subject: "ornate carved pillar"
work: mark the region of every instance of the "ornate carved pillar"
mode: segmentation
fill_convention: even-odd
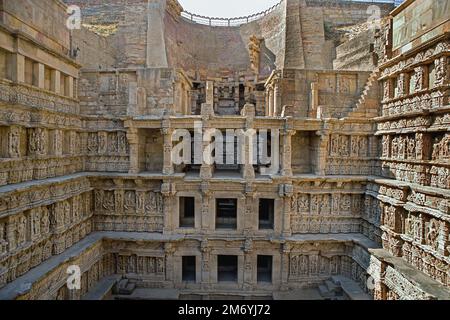
[[[254,289],[255,283],[253,275],[254,275],[253,268],[255,255],[253,253],[253,243],[251,239],[252,238],[247,238],[245,242],[243,250],[244,252],[244,265],[243,286],[243,290],[248,291],[250,291]]]
[[[270,117],[274,116],[274,91],[272,86],[269,86],[268,89],[268,116]]]
[[[164,216],[164,233],[170,233],[174,230],[173,211],[175,200],[175,191],[173,186],[172,183],[168,182],[164,182],[161,187],[161,194],[163,195],[164,205],[164,210],[163,208]]]
[[[291,245],[288,243],[283,243],[281,247],[281,285],[280,287],[281,291],[287,291],[289,288],[289,283],[290,261]]]
[[[248,137],[245,135],[243,135],[242,138],[244,140],[244,144],[243,148],[244,152],[243,158],[245,161],[244,163],[241,167],[241,172],[243,179],[252,181],[251,180],[255,179],[255,172],[253,164],[253,156],[254,151],[254,149],[252,153],[249,151],[253,149],[253,145],[257,142],[256,141],[252,141],[250,140],[255,140],[256,136],[255,134],[252,138]]]
[[[330,138],[328,132],[324,131],[319,131],[315,133],[317,134],[315,135],[319,136],[319,142],[317,148],[316,170],[316,174],[319,175],[325,175],[326,171],[326,165],[328,145]]]
[[[311,104],[310,117],[313,118],[317,118],[317,114],[319,103],[319,86],[318,82],[315,82],[311,83]]]
[[[129,144],[130,162],[129,173],[131,174],[135,174],[139,173],[139,142],[138,129],[134,128],[130,127],[132,128],[128,128],[127,135],[128,142]]]
[[[172,137],[173,129],[170,128],[170,120],[166,119],[163,122],[162,126],[161,133],[163,136],[163,151],[164,155],[163,168],[163,174],[168,175],[170,175],[174,173],[174,166],[172,160]]]
[[[174,244],[170,243],[166,243],[164,244],[165,258],[165,280],[168,281],[173,281],[174,279],[174,254],[176,250],[176,248]]]
[[[295,135],[296,131],[287,129],[281,133],[282,135],[283,146],[282,151],[281,158],[282,156],[281,170],[281,174],[284,176],[292,176],[293,172],[292,171],[292,136]]]
[[[281,98],[281,88],[280,81],[281,80],[277,79],[275,81],[273,97],[274,101],[273,112],[273,116],[279,116],[281,112],[282,107],[281,106],[282,99]]]
[[[204,239],[201,243],[202,261],[201,268],[202,266],[201,273],[201,284],[202,290],[206,290],[210,289],[211,284],[210,267],[210,259],[211,249],[209,246],[208,240]]]
[[[210,119],[215,115],[212,104],[202,104],[201,114],[202,116],[202,124],[201,128],[197,128],[195,129],[204,134],[198,134],[194,136],[195,143],[194,149],[200,142],[202,146],[201,150],[195,150],[196,155],[199,151],[198,159],[201,160],[200,177],[203,179],[208,179],[212,178],[213,174],[213,164],[207,163],[205,161],[203,154],[211,142],[211,135],[207,134],[207,131],[210,130]],[[198,140],[203,139],[200,141]]]
[[[282,234],[284,237],[288,237],[292,235],[291,214],[292,216],[292,199],[294,195],[293,185],[291,184],[284,184],[280,186],[279,194],[281,198],[282,197],[284,205],[283,216],[282,222],[283,220]]]
[[[202,195],[201,222],[201,227],[203,232],[206,233],[210,231],[214,230],[214,226],[212,224],[212,219],[211,204],[213,200],[213,194],[210,190],[210,186],[208,182],[202,182],[201,187]]]

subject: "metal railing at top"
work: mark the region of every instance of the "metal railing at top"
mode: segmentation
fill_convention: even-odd
[[[264,11],[254,14],[242,17],[231,18],[209,17],[196,14],[187,11],[183,11],[181,14],[182,17],[192,22],[204,25],[215,26],[230,27],[243,25],[259,19],[267,15],[279,7],[285,0],[281,0],[281,1],[270,8]],[[334,0],[337,2],[358,2],[373,3],[392,4],[396,6],[400,5],[404,0]]]
[[[273,11],[277,8],[282,4],[284,0],[282,0],[270,8],[264,11],[251,15],[243,17],[229,18],[209,17],[191,13],[186,11],[182,12],[181,16],[190,21],[200,24],[212,26],[224,26],[228,27],[235,26],[239,26],[259,19],[267,15]]]

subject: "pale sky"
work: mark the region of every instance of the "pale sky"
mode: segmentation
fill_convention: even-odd
[[[245,16],[263,11],[271,7],[281,0],[178,0],[185,10],[200,15],[212,17],[221,17],[230,18],[242,16]]]

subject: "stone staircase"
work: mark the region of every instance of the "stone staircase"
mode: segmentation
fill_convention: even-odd
[[[113,291],[114,294],[119,295],[130,295],[133,293],[136,288],[136,284],[128,279],[121,279],[116,286]]]
[[[380,71],[376,68],[369,77],[366,84],[361,96],[355,106],[350,111],[347,116],[347,118],[373,118],[379,116],[379,86],[378,79],[380,75]]]
[[[333,276],[323,284],[319,286],[319,291],[322,297],[326,300],[372,300],[371,296],[364,292],[361,288],[356,282],[351,279],[344,276]]]
[[[323,284],[319,286],[319,291],[321,296],[326,300],[343,300],[345,299],[342,288],[331,280],[326,280]]]

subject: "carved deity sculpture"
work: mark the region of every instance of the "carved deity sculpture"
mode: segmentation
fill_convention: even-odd
[[[89,152],[92,153],[94,153],[98,151],[98,137],[97,133],[89,133],[88,138],[88,143],[87,147]]]
[[[33,237],[37,237],[40,236],[41,230],[41,223],[40,210],[38,209],[36,210],[34,210],[31,215],[31,229]]]
[[[417,67],[416,69],[415,67],[414,80],[414,85],[413,87],[415,92],[421,91],[423,87],[424,77],[424,68],[422,67]]]
[[[124,208],[126,211],[133,210],[136,208],[136,197],[134,191],[126,191],[125,193]]]
[[[43,207],[42,211],[41,226],[41,232],[44,234],[48,234],[50,231],[50,215],[47,207]]]
[[[19,132],[17,128],[12,127],[8,137],[9,143],[9,151],[10,157],[19,157],[20,155],[20,136]]]
[[[434,85],[436,86],[440,86],[444,84],[448,76],[448,66],[447,56],[442,57],[435,60],[435,70],[436,76]]]
[[[104,209],[108,211],[114,211],[115,209],[115,199],[114,192],[110,191],[104,193],[103,206]]]
[[[18,221],[17,226],[17,241],[18,245],[21,245],[26,242],[26,237],[27,223],[27,219],[23,216],[21,216]]]
[[[330,142],[331,145],[330,150],[330,154],[331,156],[335,156],[339,154],[339,136],[335,135],[332,135]]]
[[[439,234],[439,227],[437,223],[433,218],[427,225],[426,234],[426,241],[427,245],[431,246],[431,247],[436,249],[437,247],[437,241]]]

